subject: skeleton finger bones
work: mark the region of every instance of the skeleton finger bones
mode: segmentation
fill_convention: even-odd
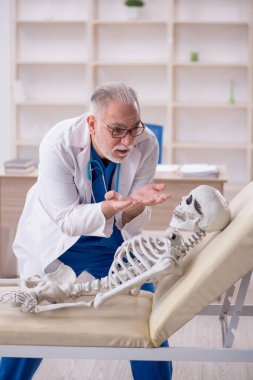
[[[98,307],[107,300],[117,294],[126,293],[137,295],[140,288],[146,282],[159,282],[163,277],[180,269],[182,260],[186,253],[194,246],[209,232],[218,231],[226,227],[231,219],[231,215],[228,203],[216,189],[210,186],[202,185],[192,190],[187,196],[183,197],[181,202],[174,210],[169,228],[160,236],[145,234],[141,234],[126,241],[117,249],[107,277],[79,283],[73,270],[69,267],[62,264],[56,271],[45,276],[41,280],[26,282],[24,288],[16,292],[6,293],[0,298],[0,302],[6,302],[13,307],[19,307],[22,312],[38,312],[63,307],[76,306],[80,305]],[[96,295],[92,302],[67,302],[88,294]],[[53,305],[40,305],[41,301],[46,301]],[[184,238],[185,231],[190,231],[190,237]]]

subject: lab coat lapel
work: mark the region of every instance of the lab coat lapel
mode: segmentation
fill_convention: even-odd
[[[90,157],[90,145],[88,145],[77,155],[78,169],[79,174],[81,181],[80,181],[82,184],[80,193],[85,192],[85,197],[88,202],[91,200],[91,186],[87,176],[87,169]]]
[[[128,157],[121,165],[120,175],[119,182],[119,193],[122,195],[128,195],[134,180],[135,175],[140,161],[141,156],[141,152],[137,149],[134,147],[130,153]]]
[[[71,145],[81,149],[81,151],[77,154],[76,158],[77,162],[77,166],[75,175],[75,179],[80,195],[84,194],[84,199],[90,203],[91,197],[91,186],[88,180],[87,174],[87,170],[88,164],[90,157],[90,135],[88,127],[86,121],[86,114],[84,117],[80,120],[73,133],[70,140]]]

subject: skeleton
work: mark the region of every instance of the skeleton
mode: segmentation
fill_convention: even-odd
[[[69,267],[63,264],[54,272],[46,275],[42,278],[36,276],[22,281],[20,290],[6,293],[0,298],[0,304],[5,302],[14,307],[18,307],[23,312],[38,312],[66,307],[82,306],[97,307],[115,295],[124,293],[136,296],[144,282],[157,283],[170,273],[180,273],[183,258],[189,250],[197,244],[209,232],[218,231],[226,227],[231,219],[231,213],[227,202],[219,192],[213,187],[203,185],[194,189],[187,196],[183,197],[181,203],[175,208],[169,228],[161,235],[142,234],[125,241],[117,250],[107,277],[99,279],[92,278],[88,281],[84,282],[77,278],[73,270]],[[85,295],[96,295],[90,302],[81,301],[72,301]],[[183,233],[190,230],[190,237],[184,238]],[[46,300],[49,304],[40,304]]]

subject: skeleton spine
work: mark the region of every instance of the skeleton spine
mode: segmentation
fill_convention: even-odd
[[[109,287],[109,281],[108,276],[107,276],[100,279],[96,279],[89,282],[82,283],[76,284],[78,285],[78,289],[77,292],[79,296],[84,295],[90,294],[94,294],[98,293],[101,289],[108,289]]]
[[[190,238],[189,238],[185,241],[183,241],[183,251],[187,252],[188,251],[196,245],[202,240],[202,238],[206,236],[206,232],[203,230],[199,230],[201,231],[192,234]]]

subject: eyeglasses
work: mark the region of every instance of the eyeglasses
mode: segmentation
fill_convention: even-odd
[[[144,131],[145,129],[145,125],[141,122],[140,121],[139,125],[131,129],[119,128],[113,128],[110,126],[104,123],[103,123],[104,125],[108,130],[113,138],[124,138],[129,132],[131,136],[134,137],[141,135]]]

